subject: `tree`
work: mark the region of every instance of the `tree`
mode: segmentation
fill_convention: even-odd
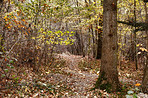
[[[103,25],[103,15],[100,15],[99,24],[99,25],[101,28],[96,27],[97,29],[98,34],[98,38],[97,42],[98,40],[97,45],[97,54],[96,59],[101,59],[102,53],[101,49],[102,51],[102,39]],[[103,1],[101,0],[101,6],[104,6],[102,5]]]
[[[103,16],[103,35],[102,46],[102,50],[101,65],[100,74],[96,83],[95,88],[105,89],[109,92],[117,91],[119,88],[119,83],[117,67],[117,0],[104,0],[103,3],[103,9],[104,7]]]
[[[147,54],[146,57],[147,55],[147,60],[144,70],[144,74],[142,84],[142,90],[144,93],[148,93],[148,52],[147,50]],[[146,21],[144,22],[148,23],[148,14],[146,4],[145,2],[145,7],[146,17]],[[146,43],[147,45],[146,46],[148,50],[148,30],[146,29],[145,28],[147,36]]]

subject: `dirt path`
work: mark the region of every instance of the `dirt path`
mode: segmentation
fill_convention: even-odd
[[[79,70],[78,67],[78,63],[84,58],[82,56],[74,55],[73,55],[69,53],[61,53],[63,54],[58,54],[58,58],[59,57],[65,60],[66,62],[67,67],[71,70]]]
[[[54,77],[54,81],[56,82],[61,81],[61,82],[66,84],[67,86],[71,86],[70,87],[74,93],[74,96],[71,96],[65,95],[65,97],[76,98],[82,98],[93,97],[93,95],[89,90],[93,87],[96,80],[98,76],[97,74],[93,74],[88,72],[83,72],[78,68],[78,64],[81,60],[85,59],[81,56],[73,55],[65,53],[61,53],[63,54],[58,54],[58,58],[59,57],[65,60],[66,62],[67,68],[61,69],[68,74],[70,75],[68,76],[62,75],[61,77],[61,74],[52,74],[52,77]]]
[[[72,55],[68,53],[61,53],[63,54],[58,54],[58,58],[59,57],[65,60],[66,62],[67,68],[61,69],[68,74],[70,75],[54,74],[48,77],[52,77],[54,82],[62,81],[61,82],[61,83],[65,83],[72,91],[73,93],[74,91],[74,95],[70,96],[69,95],[68,93],[63,96],[63,98],[67,97],[69,98],[100,98],[97,94],[97,96],[98,97],[94,96],[93,92],[88,91],[94,86],[94,84],[96,81],[98,77],[98,75],[97,74],[93,74],[88,72],[81,71],[78,67],[78,63],[85,58],[81,57],[83,56]],[[125,83],[130,82],[134,85],[135,84],[135,80],[134,82],[133,80],[119,77],[120,81],[125,82]],[[145,97],[140,97],[141,96],[148,96],[143,94],[139,93],[141,94],[139,94],[139,98],[147,98]],[[105,93],[103,93],[105,94],[100,97],[105,96],[105,97],[103,98],[107,98],[106,96],[109,94]],[[111,95],[107,96],[109,97]]]

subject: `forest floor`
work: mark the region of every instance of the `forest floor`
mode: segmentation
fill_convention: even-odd
[[[42,71],[38,72],[33,72],[33,69],[29,69],[24,67],[23,69],[18,68],[17,70],[21,70],[16,74],[21,77],[17,79],[16,85],[13,81],[13,86],[12,85],[12,81],[8,83],[12,86],[12,88],[8,89],[1,90],[0,95],[0,98],[4,98],[2,96],[6,96],[11,98],[17,96],[25,98],[31,97],[29,98],[83,98],[113,98],[111,97],[118,98],[124,98],[125,96],[131,96],[127,98],[133,98],[131,97],[136,96],[140,98],[148,98],[148,95],[141,93],[140,94],[141,89],[140,85],[142,80],[142,69],[135,70],[135,68],[134,63],[133,63],[126,61],[122,62],[122,64],[119,69],[118,67],[119,73],[119,79],[122,85],[122,92],[108,93],[104,90],[101,90],[97,89],[93,91],[90,91],[91,88],[93,88],[99,74],[100,60],[96,60],[92,58],[85,57],[74,55],[72,55],[68,53],[61,53],[63,54],[59,54],[55,57],[57,58],[52,66],[43,66],[40,70]],[[127,95],[127,92],[132,94],[128,95]]]

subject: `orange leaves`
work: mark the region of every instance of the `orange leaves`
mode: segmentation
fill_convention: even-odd
[[[17,10],[17,15],[20,16],[20,12],[18,11]]]
[[[25,19],[22,19],[22,21],[26,24],[28,24],[28,21],[27,23]]]
[[[5,27],[8,27],[9,25],[10,24],[6,24]]]
[[[30,29],[28,29],[29,34],[30,33]]]
[[[23,22],[25,22],[25,19],[22,19]]]
[[[7,16],[5,16],[4,19],[7,19]]]
[[[11,26],[8,26],[8,29],[11,29]]]
[[[136,86],[140,86],[142,84],[138,83],[136,84],[134,85]]]
[[[31,29],[27,28],[28,22],[26,19],[26,17],[25,17],[23,12],[20,10],[15,10],[9,13],[6,13],[4,17],[3,18],[3,19],[5,22],[4,28],[8,30],[9,30],[9,32],[13,31],[11,32],[15,31],[13,32],[19,32],[19,30],[23,30],[23,34],[28,36],[29,32],[30,34],[30,30]]]
[[[11,20],[14,21],[17,25],[17,21],[15,20]]]
[[[20,15],[24,16],[24,15],[21,11],[17,11],[17,15],[20,16]]]
[[[14,15],[13,12],[11,12],[7,14],[6,15],[3,19],[5,20],[5,27],[10,30],[13,26],[14,27],[21,29],[27,29],[27,27],[25,25],[29,24],[28,23],[25,19],[25,18],[18,16],[21,15],[23,16],[23,13],[20,11],[15,12],[17,13],[17,16]],[[28,35],[28,34],[24,32],[24,34]],[[28,29],[27,31],[29,31]]]
[[[16,18],[17,20],[16,16],[13,16],[15,20]]]
[[[5,60],[6,61],[7,61],[6,57]]]
[[[5,19],[5,21],[8,21],[8,19]]]
[[[5,16],[4,18],[6,22],[9,20],[11,19],[7,17],[9,16]]]
[[[4,17],[5,21],[8,21],[7,16]]]
[[[12,24],[11,20],[11,16],[13,19],[13,17],[12,13],[10,13],[4,17],[5,23],[5,27],[9,29],[13,28],[12,27],[12,25],[10,24]]]
[[[9,24],[12,22],[10,22],[4,26],[7,27],[9,29],[11,29],[12,26]]]
[[[25,34],[26,35],[28,36],[28,33],[26,31]]]

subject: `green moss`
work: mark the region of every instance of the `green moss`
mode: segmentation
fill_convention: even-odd
[[[105,72],[103,72],[99,75],[98,79],[95,84],[95,87],[90,90],[94,90],[97,89],[106,90],[109,94],[111,92],[111,88],[112,86],[108,81],[107,83],[107,78],[105,78]]]
[[[111,84],[107,82],[106,84],[102,84],[100,85],[100,89],[104,90],[105,88],[108,93],[111,93]]]

